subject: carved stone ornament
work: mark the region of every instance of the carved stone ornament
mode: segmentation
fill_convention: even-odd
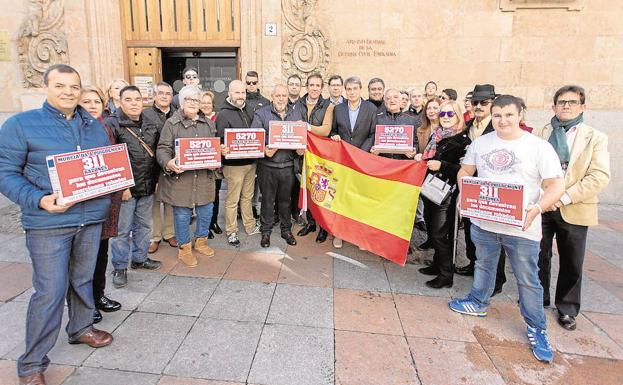
[[[282,0],[282,14],[285,21],[282,64],[282,70],[286,77],[297,73],[304,80],[310,73],[317,72],[324,77],[330,62],[330,47],[329,40],[318,26],[314,16],[314,9],[318,0]]]
[[[65,64],[69,63],[67,39],[65,35],[60,29],[63,23],[64,11],[62,0],[28,0],[30,10],[20,28],[18,42],[19,63],[23,74],[23,84],[25,88],[38,87],[43,87],[43,74],[48,67],[55,64]]]

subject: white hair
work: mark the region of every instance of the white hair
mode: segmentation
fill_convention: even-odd
[[[181,103],[187,98],[193,96],[202,94],[201,93],[201,89],[198,87],[194,85],[187,85],[182,88],[179,92],[179,102]]]

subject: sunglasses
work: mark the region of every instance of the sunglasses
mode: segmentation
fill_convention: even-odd
[[[198,77],[198,75],[185,75],[184,77],[189,80],[192,79],[197,79]]]
[[[246,84],[249,85],[257,85],[258,83],[258,81],[246,81]]]
[[[472,100],[471,103],[474,106],[480,105],[483,106],[488,106],[491,102],[491,100],[487,100],[479,101]]]
[[[449,118],[452,118],[457,115],[456,114],[454,111],[440,111],[439,113],[439,117],[442,118],[446,116]]]

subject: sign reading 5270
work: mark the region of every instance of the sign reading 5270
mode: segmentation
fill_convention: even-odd
[[[264,157],[265,143],[265,130],[260,128],[237,128],[233,129],[225,129],[225,145],[229,150],[225,157],[227,159],[254,158],[260,158]]]

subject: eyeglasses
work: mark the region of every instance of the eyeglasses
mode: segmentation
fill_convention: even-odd
[[[582,103],[578,100],[565,100],[559,99],[558,101],[557,99],[556,105],[562,107],[566,105],[567,103],[570,107],[574,107],[579,105]]]
[[[189,75],[185,75],[184,78],[188,80],[193,79],[197,79],[198,77],[198,75],[194,75],[190,74]]]
[[[246,81],[246,84],[249,85],[257,85],[258,83],[258,81]]]
[[[195,98],[188,98],[188,97],[184,99],[185,102],[191,104],[199,104],[200,102],[200,100]]]
[[[170,96],[173,94],[170,92],[166,92],[161,91],[157,92],[157,95],[160,96]]]
[[[474,106],[480,105],[484,107],[488,106],[491,102],[491,100],[484,100],[480,101],[472,100],[471,103]]]
[[[452,118],[457,115],[456,114],[454,111],[440,111],[439,113],[439,117],[442,118],[446,116],[449,118]]]

